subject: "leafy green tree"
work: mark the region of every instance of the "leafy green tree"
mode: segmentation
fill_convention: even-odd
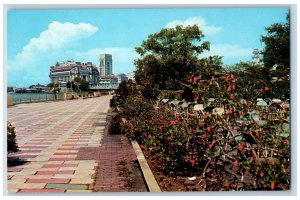
[[[268,76],[273,90],[271,92],[274,97],[281,98],[286,99],[284,98],[289,98],[290,94],[290,81],[289,77],[290,67],[290,16],[288,12],[286,19],[287,19],[286,23],[275,23],[265,29],[267,30],[267,36],[262,36],[261,40],[265,43],[265,47],[262,53],[263,55],[263,60],[265,68],[268,70],[269,74]]]
[[[78,90],[80,89],[81,91],[85,91],[89,90],[89,82],[84,80],[79,77],[75,77],[73,81],[70,82],[69,80],[67,83],[67,88],[73,88],[73,90]]]
[[[156,100],[159,94],[158,86],[156,85],[154,85],[146,84],[142,86],[141,89],[141,93],[145,99],[154,100]]]
[[[122,81],[119,85],[118,89],[115,91],[115,95],[113,97],[110,101],[110,107],[117,109],[118,108],[123,108],[123,106],[125,103],[128,96],[140,94],[140,92],[138,89],[138,88],[137,84],[130,79],[126,81]]]
[[[207,41],[200,43],[204,35],[197,25],[184,27],[182,26],[177,26],[174,28],[164,28],[158,33],[149,35],[147,40],[143,41],[141,46],[136,48],[137,53],[142,57],[134,61],[137,69],[135,73],[136,80],[138,84],[143,84],[158,85],[159,89],[177,89],[181,86],[177,83],[187,79],[191,72],[197,68],[199,59],[198,56],[206,50],[209,50],[210,43]]]
[[[68,89],[69,88],[75,88],[76,87],[73,81],[72,82],[68,81],[66,85]]]
[[[81,89],[79,90],[85,91],[89,90],[89,82],[85,80],[81,80],[80,83],[79,88]]]
[[[47,87],[52,88],[57,88],[58,87],[58,83],[49,83],[47,86]]]
[[[286,23],[275,23],[268,27],[266,27],[267,35],[261,37],[261,41],[265,44],[265,47],[262,53],[263,55],[263,61],[265,66],[269,69],[275,65],[276,64],[280,69],[289,68],[290,66],[290,17],[289,12],[286,17],[287,21]]]
[[[227,73],[230,74],[234,74],[237,80],[237,84],[235,84],[236,90],[237,88],[239,92],[237,94],[238,98],[249,100],[257,97],[262,98],[266,98],[271,97],[270,95],[270,91],[271,87],[269,82],[268,79],[268,73],[267,69],[263,67],[264,66],[258,64],[254,64],[250,62],[241,62],[236,64],[236,65],[232,67],[227,69]],[[257,91],[262,91],[259,93],[259,96],[257,96]]]

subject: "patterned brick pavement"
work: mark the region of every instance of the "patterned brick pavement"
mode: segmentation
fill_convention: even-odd
[[[126,177],[120,175],[121,172],[120,167],[120,163],[124,162],[125,167],[132,173],[133,169],[133,161],[137,160],[136,155],[128,139],[123,135],[108,135],[106,130],[100,147],[95,147],[91,150],[92,147],[83,147],[79,150],[77,159],[83,160],[87,159],[88,160],[92,159],[97,160],[98,166],[94,188],[94,191],[113,192],[123,192],[132,191],[126,187]],[[136,191],[142,192],[147,191],[143,189],[137,188],[136,187]]]
[[[16,156],[27,161],[25,164],[12,167],[8,167],[7,177],[8,191],[11,192],[83,192],[102,191],[124,191],[124,179],[118,174],[116,163],[121,160],[130,162],[136,159],[134,152],[127,139],[123,136],[110,136],[104,134],[107,112],[109,108],[109,100],[112,96],[103,96],[99,98],[94,98],[65,101],[33,103],[29,104],[21,104],[8,108],[8,120],[16,127],[17,137],[17,141],[21,151],[16,154],[8,155],[12,157]]]

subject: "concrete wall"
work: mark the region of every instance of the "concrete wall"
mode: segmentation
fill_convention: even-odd
[[[73,93],[73,95],[70,93],[64,93],[64,100],[67,100],[78,99],[78,95],[75,93]]]
[[[12,96],[7,96],[7,107],[14,105],[13,104],[13,100]]]

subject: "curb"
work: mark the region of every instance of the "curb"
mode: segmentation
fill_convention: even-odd
[[[138,145],[137,141],[131,141],[132,146],[136,154],[140,167],[141,167],[144,178],[150,192],[162,192],[158,184],[155,179],[153,174],[147,162],[141,149],[140,148],[139,143]]]

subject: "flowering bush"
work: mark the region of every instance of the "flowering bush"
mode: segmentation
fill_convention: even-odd
[[[146,112],[152,109],[152,105],[149,100],[146,100],[143,96],[139,95],[130,95],[132,96],[128,96],[123,106],[122,114],[128,117],[137,116],[139,116],[143,111]]]
[[[165,107],[143,113],[138,116],[133,116],[129,117],[125,126],[126,131],[129,137],[136,140],[163,164],[163,170],[165,174],[169,174],[185,176],[198,176],[200,179],[199,184],[203,184],[204,189],[209,190],[267,190],[288,189],[290,176],[290,142],[289,125],[285,119],[287,114],[277,113],[270,115],[258,112],[251,100],[240,102],[238,96],[238,81],[233,74],[207,80],[201,80],[195,77],[190,79],[196,87],[198,98],[206,99],[210,96],[221,99],[224,110],[224,114],[218,114],[211,112],[205,112],[202,117],[194,113],[177,113]],[[255,90],[250,97],[255,98],[263,91]],[[264,86],[264,92],[268,91],[268,86]]]
[[[158,96],[158,99],[181,99],[179,93],[178,95],[177,91],[169,90],[160,90],[160,92]]]

